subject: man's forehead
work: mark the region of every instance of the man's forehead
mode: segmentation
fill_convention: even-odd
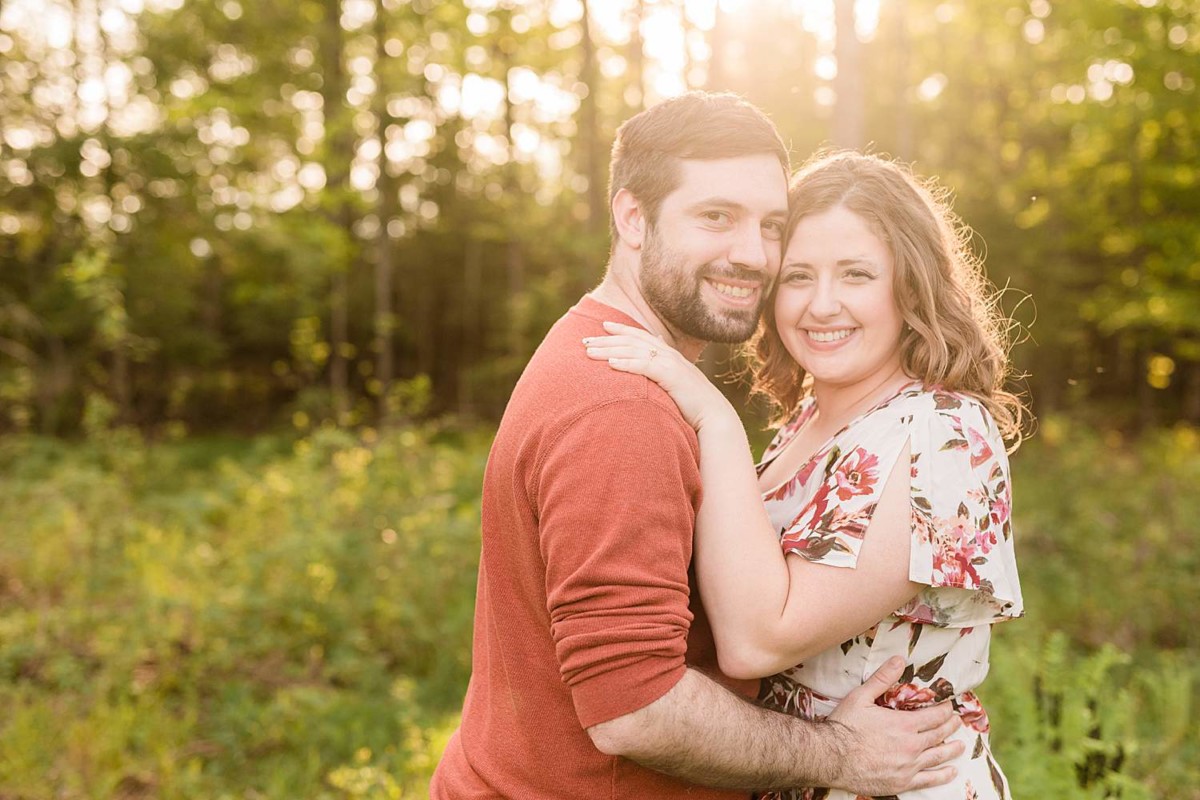
[[[684,174],[692,173],[696,175],[717,172],[737,172],[750,168],[765,171],[776,171],[786,179],[786,173],[783,165],[773,153],[758,153],[718,158],[701,159],[697,158],[676,158],[677,163]]]
[[[688,205],[705,199],[749,206],[771,206],[770,211],[786,211],[787,189],[787,176],[783,166],[773,154],[766,153],[718,159],[678,159],[678,184],[670,196],[677,203]]]

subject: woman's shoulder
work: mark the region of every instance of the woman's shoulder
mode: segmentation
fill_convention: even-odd
[[[927,386],[918,383],[903,390],[889,406],[891,414],[913,422],[923,422],[938,425],[949,425],[952,429],[967,425],[998,436],[998,428],[992,415],[982,400],[968,393],[946,389],[939,386]]]

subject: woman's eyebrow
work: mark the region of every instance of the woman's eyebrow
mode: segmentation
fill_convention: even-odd
[[[868,265],[873,267],[877,266],[873,260],[866,256],[857,256],[849,258],[840,259],[836,262],[836,266]],[[783,268],[796,268],[805,267],[810,268],[813,266],[810,262],[802,261],[789,261],[782,264]]]

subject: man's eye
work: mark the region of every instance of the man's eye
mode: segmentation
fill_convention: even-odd
[[[783,230],[783,226],[780,222],[768,221],[763,223],[762,228],[763,233],[768,239],[777,240],[782,238]]]
[[[726,212],[718,211],[709,211],[702,214],[703,218],[711,222],[720,223],[728,221],[730,215]]]

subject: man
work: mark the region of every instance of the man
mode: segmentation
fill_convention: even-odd
[[[745,798],[753,788],[828,784],[878,796],[944,782],[950,774],[934,768],[961,748],[940,743],[958,724],[947,707],[900,713],[875,707],[872,700],[900,675],[900,664],[882,669],[864,688],[846,699],[829,722],[812,723],[759,708],[726,688],[716,671],[712,639],[689,581],[693,524],[701,499],[697,439],[668,396],[652,382],[587,359],[580,339],[603,334],[603,320],[640,325],[694,358],[709,341],[737,342],[749,338],[778,267],[786,210],[787,152],[776,131],[760,111],[733,96],[691,93],[656,106],[630,119],[618,132],[611,167],[612,250],[604,282],[553,326],[514,389],[493,445],[484,481],[481,552],[472,671],[460,728],[451,739],[430,788],[435,800],[487,798]]]

